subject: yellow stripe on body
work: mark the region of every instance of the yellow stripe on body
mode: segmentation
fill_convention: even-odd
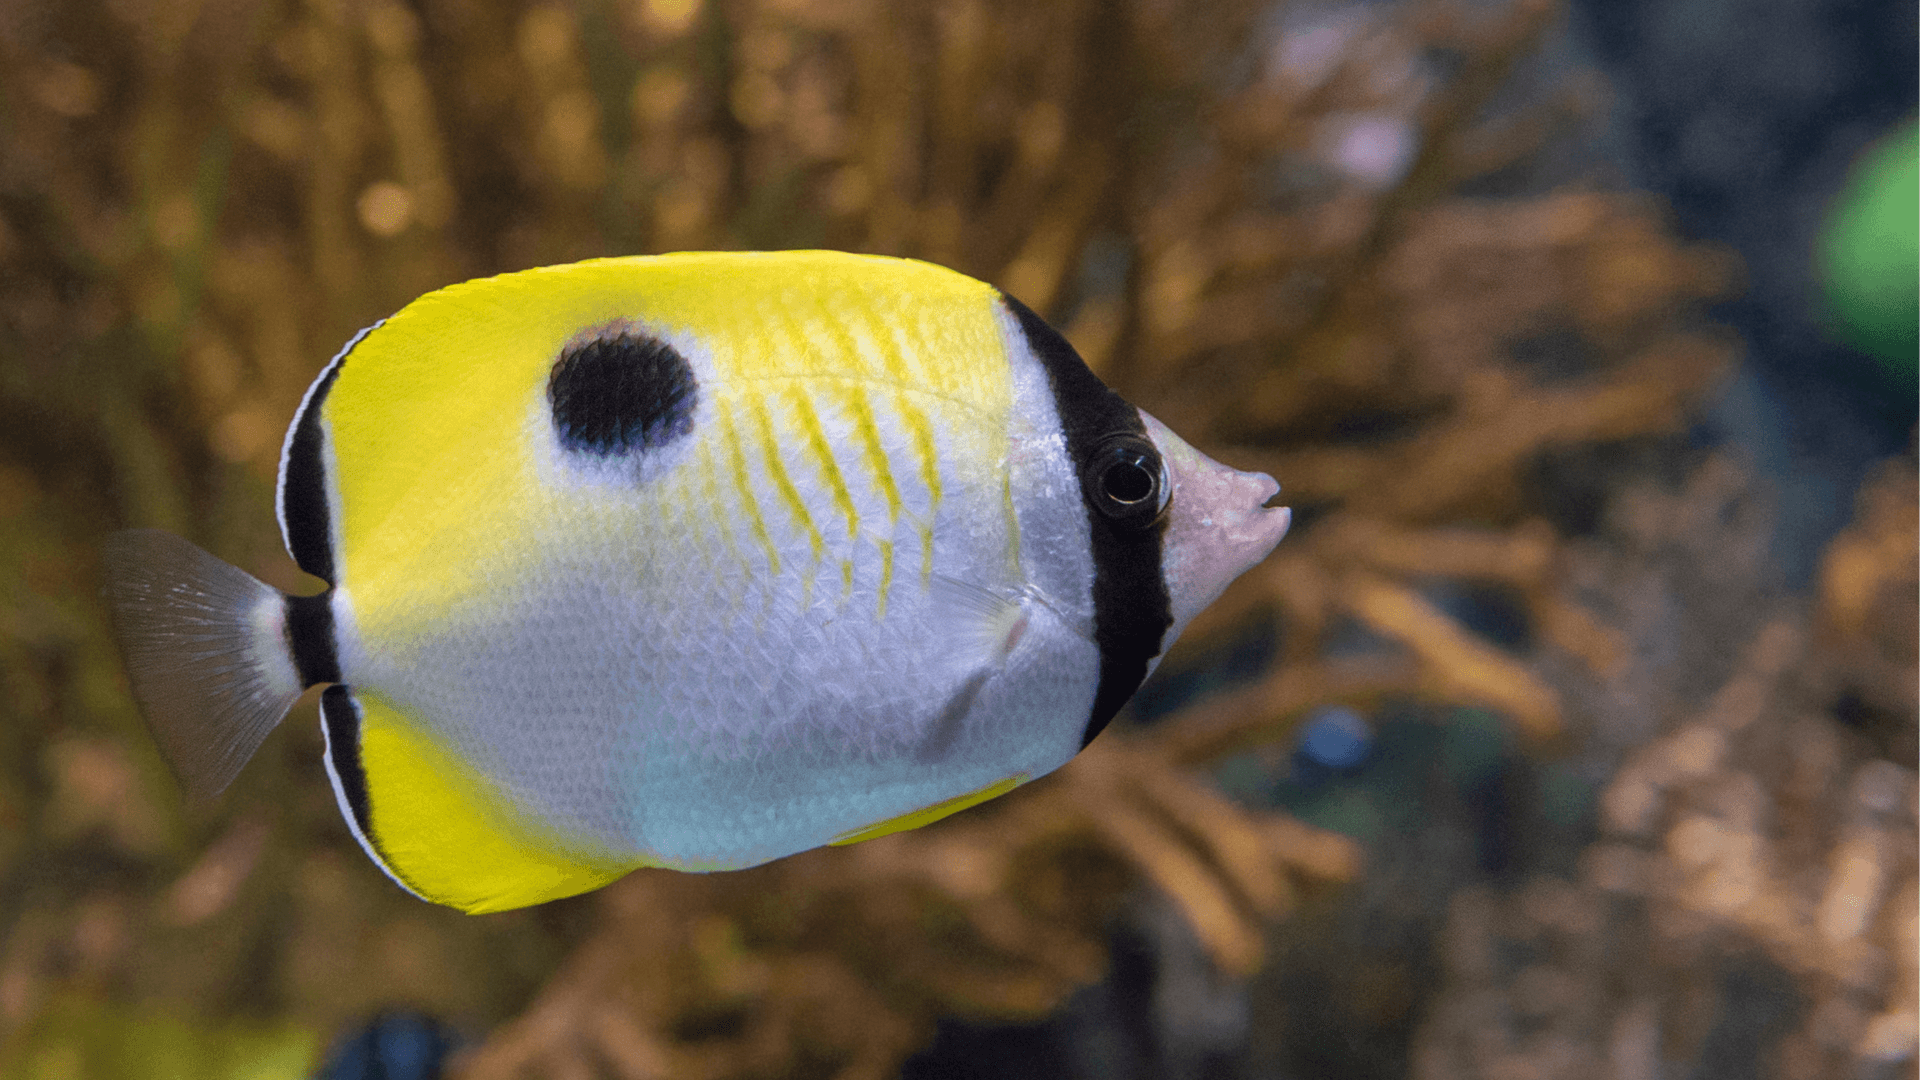
[[[862,457],[887,506],[889,526],[897,524],[902,508],[901,494],[894,480],[875,417],[861,384],[843,381],[833,384],[854,421],[854,430],[861,444]]]
[[[377,691],[355,689],[362,712],[360,762],[366,779],[373,843],[390,870],[420,896],[474,914],[508,910],[586,892],[608,883],[647,863],[586,851],[513,811],[504,792],[417,727]]]
[[[753,418],[768,477],[795,520],[807,537],[812,556],[805,581],[805,593],[810,596],[814,577],[823,553],[824,539],[813,521],[805,501],[785,469],[780,441],[776,437],[766,402],[757,395],[748,396],[748,407]]]
[[[857,445],[862,479],[885,502],[888,518],[885,534],[874,543],[880,558],[877,610],[883,614],[896,563],[896,530],[903,512],[911,518],[920,543],[922,581],[930,580],[935,567],[935,516],[950,486],[942,470],[942,446],[951,440],[961,447],[986,451],[959,460],[992,468],[1002,463],[1011,388],[990,289],[955,309],[928,302],[930,298],[864,283],[858,288],[812,291],[790,305],[765,305],[717,357],[739,395],[761,394],[780,405],[767,413],[782,417],[792,408],[792,429],[774,423],[766,445],[768,480],[781,501],[792,509],[815,559],[822,557],[821,517],[830,512],[848,520],[850,536],[862,531],[853,482],[820,421],[819,404],[847,402],[849,429],[842,437]],[[924,508],[908,508],[887,451],[876,406],[900,431],[914,464],[906,466],[927,492]],[[804,454],[819,470],[824,498],[811,506],[795,484],[784,455]],[[843,587],[854,571],[842,566]]]
[[[781,569],[779,554],[757,502],[737,426],[733,421],[730,403],[716,403],[714,411],[726,449],[736,492],[742,501],[742,509],[747,514],[753,534],[765,551],[771,575],[778,576]]]
[[[887,313],[868,312],[860,319],[848,319],[835,326],[852,345],[851,352],[867,360],[869,371],[877,360],[880,375],[894,386],[889,402],[906,433],[915,458],[917,474],[929,497],[925,515],[914,515],[922,552],[921,577],[923,584],[932,578],[934,551],[934,524],[944,495],[935,425],[922,400],[945,404],[964,402],[992,403],[994,415],[1003,415],[1010,402],[1004,352],[997,341],[980,341],[947,325],[925,326],[926,320],[885,317]],[[983,380],[978,369],[991,364],[996,368]],[[888,473],[888,485],[895,498],[899,494]],[[971,392],[983,385],[991,389],[984,395]],[[929,340],[961,336],[961,342]],[[961,426],[948,424],[950,434]],[[897,524],[897,512],[889,524]]]
[[[913,406],[904,394],[895,394],[896,408],[909,432],[920,471],[920,476],[929,493],[929,505],[927,514],[919,523],[923,555],[921,576],[924,583],[931,580],[933,553],[933,527],[937,508],[941,498],[941,490],[937,454],[931,425],[924,413]]]
[[[847,484],[835,460],[826,433],[809,397],[794,383],[787,387],[787,397],[797,419],[806,448],[811,453],[830,489],[834,505],[846,519],[849,540],[854,539],[858,530],[858,513]]]
[[[825,430],[809,396],[802,391],[800,382],[792,382],[787,385],[787,400],[798,422],[804,443],[830,489],[834,505],[846,519],[849,553],[842,561],[844,596],[851,594],[853,580],[852,547],[858,535],[859,515],[847,483],[835,459]]]
[[[1026,781],[1029,774],[1021,773],[995,782],[973,792],[947,799],[908,813],[847,832],[830,841],[830,846],[844,846],[922,827],[1007,793]]]
[[[898,523],[902,507],[902,500],[891,469],[874,415],[861,384],[840,382],[834,384],[844,405],[852,418],[855,434],[860,443],[863,461],[886,503],[888,515],[888,537],[872,539],[881,557],[876,618],[884,618],[893,575],[894,547],[891,537],[892,530]]]
[[[932,578],[932,519],[940,497],[937,469],[929,474],[927,464],[933,460],[931,427],[922,411],[912,405],[904,387],[911,386],[914,375],[893,334],[855,333],[847,322],[834,320],[828,322],[836,344],[844,355],[861,357],[869,370],[876,359],[885,382],[891,385],[890,404],[910,433],[921,462],[920,476],[927,485],[929,500],[926,516],[916,515],[922,554],[922,583]],[[869,392],[879,389],[880,382],[871,379],[841,380],[834,382],[854,420],[855,431],[861,443],[863,459],[888,508],[887,537],[873,541],[881,557],[876,618],[884,618],[893,579],[895,556],[894,534],[905,506],[881,437]]]
[[[999,371],[983,374],[979,365],[953,364],[950,358],[974,353],[971,347],[941,340],[947,336],[943,327],[930,327],[904,320],[887,327],[892,354],[898,355],[910,386],[939,384],[941,398],[963,401],[977,399],[976,391],[984,387],[1007,394],[1004,353],[986,352],[997,360]],[[908,433],[919,468],[920,477],[930,496],[927,518],[919,523],[923,549],[922,582],[932,580],[933,532],[943,494],[941,465],[935,425],[926,408],[907,394],[895,394],[895,406]],[[948,426],[948,435],[961,445],[960,461],[986,463],[997,451],[1004,455],[1003,442],[985,446],[959,437],[963,433]]]

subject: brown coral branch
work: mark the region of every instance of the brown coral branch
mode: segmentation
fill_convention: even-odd
[[[1407,645],[1422,662],[1423,679],[1430,693],[1445,699],[1463,700],[1485,705],[1509,715],[1525,735],[1537,741],[1556,735],[1561,726],[1558,696],[1519,661],[1479,642],[1474,635],[1411,590],[1357,570],[1348,575],[1344,601],[1358,617],[1378,631]]]
[[[1322,661],[1299,667],[1282,667],[1251,686],[1220,695],[1175,714],[1144,739],[1156,752],[1183,764],[1200,764],[1285,738],[1304,713],[1323,705],[1342,704],[1368,711],[1384,699],[1405,691],[1415,681],[1410,666],[1399,660],[1370,657]]]

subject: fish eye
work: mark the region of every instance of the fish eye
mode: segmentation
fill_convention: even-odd
[[[1083,472],[1083,488],[1094,507],[1117,525],[1144,527],[1157,520],[1167,504],[1169,491],[1160,457],[1150,441],[1136,435],[1119,435],[1109,439],[1096,449]]]

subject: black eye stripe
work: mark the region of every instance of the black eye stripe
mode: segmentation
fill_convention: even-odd
[[[1146,504],[1144,520],[1117,521],[1099,507],[1101,477],[1088,475],[1090,462],[1114,439],[1135,439],[1151,452],[1158,483],[1160,464],[1138,410],[1105,386],[1057,331],[1019,301],[1002,293],[1002,300],[1019,322],[1030,350],[1046,370],[1072,463],[1080,476],[1092,540],[1094,635],[1101,657],[1100,678],[1083,736],[1083,746],[1099,734],[1140,685],[1172,622],[1170,599],[1161,568],[1162,498]]]

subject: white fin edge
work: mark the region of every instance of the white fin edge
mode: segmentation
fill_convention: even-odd
[[[333,724],[326,715],[330,700],[323,695],[321,706],[322,715],[321,728],[324,746],[323,763],[342,818],[365,853],[384,875],[405,892],[425,902],[435,902],[418,892],[396,873],[361,826],[336,763],[336,754],[345,752],[345,748],[335,748],[333,741]],[[347,687],[340,687],[349,691],[339,700],[355,713],[353,728],[357,733],[360,723],[360,704]]]
[[[356,332],[314,378],[305,392],[283,439],[276,476],[274,503],[275,514],[284,545],[289,553],[294,550],[285,511],[285,489],[288,464],[296,435],[307,412],[313,405],[314,396],[330,379],[345,359],[367,335],[382,326],[386,320],[382,319]]]
[[[301,694],[302,687],[286,635],[286,595],[180,538],[160,530],[144,529],[115,533],[103,543],[104,589],[132,688],[165,759],[194,799],[211,799],[226,788]]]

